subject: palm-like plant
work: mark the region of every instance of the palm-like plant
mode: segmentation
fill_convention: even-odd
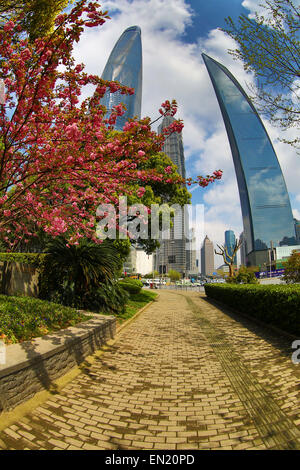
[[[72,303],[75,307],[74,302],[70,302],[70,298],[76,298],[75,304],[78,304],[78,299],[84,300],[87,294],[100,285],[113,282],[117,272],[121,266],[121,261],[117,250],[113,244],[108,241],[98,244],[83,238],[78,245],[67,246],[66,241],[61,238],[57,238],[48,243],[44,251],[48,253],[45,263],[42,278],[42,296],[47,297],[54,292],[59,292],[63,297],[65,301],[63,303]]]

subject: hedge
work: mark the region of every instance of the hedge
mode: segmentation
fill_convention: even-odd
[[[125,278],[118,282],[118,283],[120,287],[128,292],[130,293],[128,294],[138,294],[141,290],[143,286],[143,284],[140,280],[127,278]]]
[[[294,335],[300,335],[300,285],[248,285],[237,285],[227,284],[217,285],[205,284],[205,292],[207,296],[221,302],[230,307],[236,310],[249,315],[267,324],[270,324]]]
[[[13,262],[20,263],[32,266],[37,268],[41,266],[43,263],[47,254],[43,253],[11,253],[7,252],[9,253],[0,253],[0,262]]]

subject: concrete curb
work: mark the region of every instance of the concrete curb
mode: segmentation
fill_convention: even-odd
[[[82,363],[86,357],[98,350],[110,339],[114,337],[116,330],[116,319],[112,316],[98,315],[87,321],[45,336],[21,343],[6,346],[6,362],[0,366],[0,410],[6,411],[29,399],[41,390],[52,390],[53,382],[74,367]]]
[[[116,331],[113,339],[109,339],[100,347],[102,348],[95,351],[90,355],[85,357],[82,363],[74,367],[52,382],[50,389],[44,389],[35,393],[33,397],[21,403],[12,409],[7,411],[0,411],[0,431],[8,427],[22,418],[40,405],[60,392],[64,387],[82,373],[82,369],[91,366],[96,359],[100,357],[116,342],[118,333],[131,323],[158,299],[159,294],[156,299],[150,302],[143,307],[132,317],[120,325],[116,327]],[[97,318],[98,314],[90,314]]]

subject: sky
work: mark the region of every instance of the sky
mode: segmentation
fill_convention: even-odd
[[[160,105],[167,99],[176,99],[178,106],[177,117],[184,120],[183,138],[187,176],[207,175],[218,169],[223,169],[223,179],[206,188],[192,188],[192,205],[204,204],[204,232],[215,244],[224,244],[224,230],[233,230],[237,238],[243,230],[239,196],[233,163],[227,135],[217,100],[208,74],[201,56],[203,52],[225,65],[247,92],[247,84],[254,83],[253,76],[243,70],[241,62],[233,60],[228,51],[236,46],[232,39],[218,29],[225,26],[224,18],[230,16],[235,20],[240,14],[253,15],[255,11],[260,11],[259,0],[104,0],[100,1],[103,10],[107,10],[111,18],[102,27],[90,29],[84,32],[74,51],[75,59],[85,64],[87,72],[101,75],[113,47],[124,30],[129,26],[138,25],[142,30],[143,71],[142,117],[149,116],[153,119],[157,118]],[[294,216],[300,220],[300,157],[291,146],[281,143],[278,139],[287,135],[263,120],[276,152],[287,184]],[[216,267],[223,264],[221,256],[215,256]]]

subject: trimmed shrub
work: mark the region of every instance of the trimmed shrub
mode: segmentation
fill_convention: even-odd
[[[229,284],[217,285],[205,284],[205,292],[207,296],[221,302],[234,309],[272,325],[292,334],[300,335],[300,285],[253,285],[249,284],[241,285],[235,285]]]
[[[130,294],[138,294],[141,290],[143,286],[143,285],[142,281],[136,279],[124,278],[124,279],[118,282],[119,286]]]
[[[42,253],[0,253],[0,262],[15,262],[20,263],[38,268],[41,267],[47,255],[48,254]]]
[[[74,309],[46,301],[29,297],[19,296],[21,297],[0,295],[0,338],[7,343],[15,343],[29,340],[35,337],[42,336],[50,332],[54,331],[74,325],[82,321],[89,319],[90,317]]]
[[[129,297],[129,293],[124,290],[117,282],[108,283],[102,284],[97,288],[90,293],[89,298],[86,303],[91,311],[102,313],[109,313],[113,315],[118,315],[124,313]]]

